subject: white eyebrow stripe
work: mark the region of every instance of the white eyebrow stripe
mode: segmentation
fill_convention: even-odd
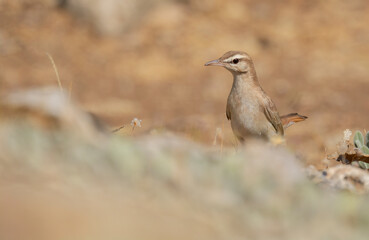
[[[236,58],[239,59],[248,59],[248,57],[244,55],[237,54],[235,55],[234,55],[224,60],[224,62],[230,62],[234,59]]]

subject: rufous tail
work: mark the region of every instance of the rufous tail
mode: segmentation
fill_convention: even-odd
[[[284,129],[285,129],[294,124],[295,123],[303,121],[307,119],[308,117],[300,115],[297,113],[291,113],[286,115],[280,116]]]

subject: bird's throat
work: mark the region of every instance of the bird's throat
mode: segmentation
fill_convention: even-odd
[[[256,75],[252,74],[249,72],[246,73],[235,74],[234,73],[233,78],[234,76],[232,89],[234,90],[249,91],[258,90],[261,88]]]

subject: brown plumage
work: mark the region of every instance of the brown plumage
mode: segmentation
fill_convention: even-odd
[[[261,87],[258,81],[255,69],[251,58],[245,52],[235,51],[231,51],[226,53],[218,59],[206,63],[205,66],[222,66],[231,72],[233,76],[233,85],[227,100],[226,114],[227,118],[231,121],[231,125],[233,132],[237,138],[241,141],[250,136],[260,136],[269,139],[275,136],[283,136],[286,128],[297,122],[303,121],[307,118],[296,113],[280,116],[274,103]]]

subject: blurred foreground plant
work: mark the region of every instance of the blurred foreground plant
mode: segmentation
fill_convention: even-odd
[[[369,130],[366,134],[364,139],[364,137],[363,134],[359,131],[357,131],[354,136],[354,143],[355,147],[361,151],[364,155],[369,155]],[[362,161],[358,161],[359,166],[364,169],[369,169],[369,163],[364,162]]]

